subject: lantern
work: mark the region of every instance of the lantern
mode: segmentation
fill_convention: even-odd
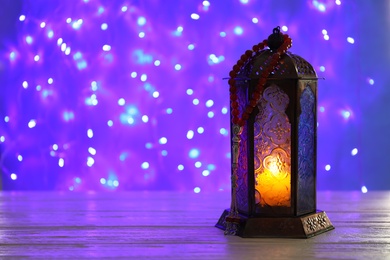
[[[225,210],[216,225],[227,233],[244,237],[295,237],[307,238],[334,229],[325,212],[316,209],[316,136],[317,120],[316,116],[317,94],[317,76],[311,64],[302,58],[287,51],[293,41],[277,27],[267,39],[245,52],[229,74],[229,79],[231,106],[231,155],[232,200],[230,209]]]

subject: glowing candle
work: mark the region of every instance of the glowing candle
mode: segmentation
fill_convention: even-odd
[[[262,207],[267,206],[280,206],[291,207],[291,187],[290,158],[286,152],[280,148],[276,148],[270,155],[264,158],[262,166],[256,174],[256,183],[255,187],[257,196],[256,197],[256,203]]]

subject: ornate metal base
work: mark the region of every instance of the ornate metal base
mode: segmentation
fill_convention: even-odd
[[[309,238],[334,229],[332,224],[324,211],[317,210],[317,212],[297,217],[249,217],[240,215],[240,224],[237,235],[243,237],[270,237],[293,238]],[[229,210],[225,210],[215,226],[225,231],[226,227],[225,217],[229,214]]]

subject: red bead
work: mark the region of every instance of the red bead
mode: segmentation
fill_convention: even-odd
[[[242,127],[243,126],[245,125],[245,121],[239,119],[237,123],[238,125]]]
[[[240,65],[239,67],[236,63],[236,65],[234,65],[232,70],[236,72],[239,72],[240,70]]]
[[[263,85],[258,85],[256,88],[256,92],[257,90],[260,94],[258,95],[261,96],[262,91],[263,93],[264,86]],[[257,100],[258,101],[260,98],[257,99]]]
[[[265,45],[262,43],[260,43],[257,45],[260,50],[264,49]]]
[[[231,106],[233,109],[237,109],[238,107],[238,102],[234,101],[231,102]]]
[[[267,79],[262,77],[262,78],[259,79],[258,86],[262,86],[266,83]]]
[[[237,74],[238,73],[234,71],[230,71],[229,74],[229,75],[231,78],[235,78]]]
[[[229,89],[230,93],[235,94],[237,90],[237,87],[233,86],[229,86],[231,87]]]
[[[231,114],[234,116],[238,116],[239,114],[239,110],[237,109],[232,109]]]
[[[258,50],[260,49],[258,45],[254,45],[252,48],[254,52],[260,51]]]
[[[267,40],[263,40],[263,42],[261,42],[265,45],[263,46],[268,46],[268,41]]]
[[[228,80],[228,84],[231,86],[235,85],[236,82],[235,79],[231,78]]]
[[[231,94],[230,97],[231,101],[236,101],[237,99],[237,95],[235,94]]]
[[[290,37],[289,36],[288,34],[283,34],[283,39],[286,40]]]
[[[272,56],[273,61],[274,60],[278,60],[280,57],[281,56],[277,53],[274,53]]]
[[[264,70],[261,75],[261,78],[268,78],[270,72],[268,68]]]
[[[242,117],[242,120],[248,120],[249,118],[249,114],[245,113],[244,113]]]
[[[246,56],[251,57],[253,52],[252,50],[247,50],[245,53]]]
[[[236,94],[237,92],[237,87],[233,86],[230,86],[229,90],[230,94]]]
[[[256,108],[257,103],[258,102],[254,99],[251,99],[250,102],[250,106],[254,108],[255,106]]]
[[[232,121],[234,124],[238,124],[239,123],[239,119],[237,117],[233,117]]]
[[[241,55],[241,58],[240,59],[244,62],[248,60],[250,58],[245,54]]]
[[[255,91],[253,94],[253,99],[258,100],[259,100],[261,93],[259,91]]]
[[[245,113],[250,114],[252,113],[253,109],[253,107],[251,106],[247,106],[245,112]]]
[[[271,61],[270,66],[274,68],[278,63],[278,60],[275,59]]]
[[[237,65],[241,67],[243,64],[244,66],[244,61],[242,61],[241,59],[237,61]]]

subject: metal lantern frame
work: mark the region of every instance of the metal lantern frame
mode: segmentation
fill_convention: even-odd
[[[235,177],[232,173],[232,195],[235,201],[239,215],[238,227],[236,234],[243,237],[282,237],[307,238],[334,229],[332,224],[324,211],[316,210],[316,178],[317,122],[317,75],[311,64],[299,56],[287,52],[281,56],[278,64],[268,76],[261,96],[255,107],[244,124],[238,138],[236,126],[231,120],[232,146],[232,155],[238,149],[237,159],[232,156],[232,172],[236,166]],[[237,93],[240,113],[244,112],[259,81],[259,76],[266,68],[265,63],[274,52],[268,49],[260,51],[241,68],[235,79],[237,83]],[[278,167],[284,171],[282,177],[278,178],[267,172],[270,177],[264,178],[267,167]],[[231,210],[226,209],[215,226],[225,230],[227,225],[226,220]],[[261,187],[263,179],[271,184]]]

